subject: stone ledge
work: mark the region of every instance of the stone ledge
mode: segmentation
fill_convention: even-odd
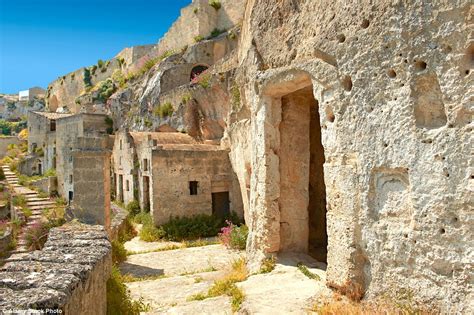
[[[44,248],[40,251],[31,252],[23,256],[14,256],[8,259],[6,264],[0,270],[0,310],[11,309],[70,309],[74,306],[80,309],[86,304],[85,297],[91,294],[103,295],[105,304],[105,283],[108,279],[111,267],[111,246],[105,230],[102,226],[87,226],[80,224],[71,224],[66,226],[52,229]],[[101,283],[90,283],[92,278],[99,279]],[[91,286],[99,288],[99,292],[95,292]]]

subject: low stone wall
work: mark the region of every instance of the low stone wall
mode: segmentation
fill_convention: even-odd
[[[4,200],[5,201],[0,201],[0,220],[4,219],[8,217],[10,213],[10,210],[8,201]]]
[[[106,232],[102,226],[89,226],[78,224],[72,224],[51,230],[45,246],[42,250],[29,253],[24,256],[11,256],[0,270],[0,313],[12,310],[42,309],[61,310],[63,314],[106,314],[106,282],[110,275],[112,265],[111,254],[111,247]]]
[[[44,178],[34,181],[31,182],[31,185],[42,190],[43,191],[49,194],[53,191],[57,191],[57,178],[53,176],[54,177],[48,177]]]
[[[0,256],[1,256],[6,253],[7,250],[10,244],[12,237],[11,228],[8,228],[6,232],[5,232],[3,236],[0,236]]]
[[[18,138],[19,137],[13,136],[3,136],[1,137],[0,138],[0,158],[3,158],[6,154],[8,146],[8,145],[13,144],[18,145],[23,141]]]
[[[114,204],[110,207],[113,213],[113,217],[111,221],[110,237],[112,240],[116,240],[120,234],[125,228],[126,224],[126,218],[128,214],[126,210],[119,207]]]

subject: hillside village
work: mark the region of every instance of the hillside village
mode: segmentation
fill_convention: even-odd
[[[38,88],[0,97],[0,117],[15,124],[7,136],[0,137],[1,178],[0,191],[0,311],[58,309],[67,314],[306,314],[468,314],[474,312],[474,248],[473,241],[474,169],[472,156],[474,40],[472,36],[474,7],[469,1],[372,2],[217,0],[193,0],[157,44],[125,48],[110,60],[103,60],[59,77],[44,90]]]

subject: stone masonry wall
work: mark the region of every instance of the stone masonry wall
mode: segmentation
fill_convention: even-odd
[[[236,212],[242,217],[242,206],[239,186],[234,187],[233,175],[228,156],[228,151],[215,149],[199,149],[200,145],[194,145],[193,148],[183,149],[153,149],[152,165],[153,177],[153,203],[152,214],[155,224],[159,225],[167,222],[171,216],[189,216],[199,214],[212,214],[212,192],[219,192],[228,191],[230,199],[230,210]],[[189,181],[198,181],[197,195],[190,195]]]
[[[35,251],[22,256],[12,257],[0,270],[0,312],[15,311],[33,309],[60,309],[65,314],[82,314],[99,315],[106,314],[106,282],[110,275],[112,264],[110,243],[103,227],[99,226],[86,226],[78,224],[52,229],[44,248],[40,251]]]
[[[0,158],[2,158],[6,155],[8,147],[11,144],[19,145],[22,141],[18,137],[14,136],[3,136],[5,137],[0,137]]]

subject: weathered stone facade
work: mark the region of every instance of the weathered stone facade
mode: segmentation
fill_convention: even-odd
[[[26,163],[26,167],[22,172],[29,175],[37,174],[41,174],[50,169],[55,169],[57,160],[56,157],[56,127],[58,119],[71,116],[71,114],[67,114],[29,111],[28,114],[28,155]]]
[[[6,154],[8,150],[8,146],[12,144],[15,145],[19,145],[20,143],[24,143],[24,140],[20,140],[17,136],[3,136],[5,137],[0,137],[0,158],[3,158]]]
[[[108,138],[107,133],[107,125],[105,121],[106,115],[100,114],[83,113],[59,119],[56,124],[57,132],[56,146],[57,148],[57,166],[56,170],[58,181],[58,194],[67,200],[71,200],[74,198],[73,155],[73,150],[77,148],[79,143],[79,138],[95,138],[99,137]]]
[[[63,314],[106,314],[106,282],[110,275],[112,265],[111,246],[103,227],[74,224],[53,229],[49,233],[48,240],[42,250],[29,253],[25,255],[9,259],[6,265],[0,269],[0,310],[4,312],[12,311],[48,309],[53,310],[62,310]]]
[[[472,20],[472,7],[467,1],[406,4],[398,1],[363,2],[354,4],[325,1],[288,1],[276,2],[251,0],[247,4],[239,52],[239,68],[236,77],[241,87],[242,98],[250,110],[250,132],[239,126],[248,122],[244,118],[228,128],[234,155],[244,157],[250,165],[250,202],[247,220],[251,232],[247,245],[251,270],[257,269],[260,261],[269,254],[292,250],[307,252],[313,241],[325,236],[317,230],[327,224],[327,284],[344,292],[359,292],[370,298],[406,289],[413,293],[414,299],[438,308],[443,312],[468,312],[473,310],[472,259],[472,230],[472,168],[469,162],[473,110],[469,95],[472,85],[473,51],[469,33]],[[251,154],[246,156],[241,143],[251,143]],[[237,172],[241,181],[246,177],[241,168]],[[325,203],[326,217],[319,209]]]
[[[231,167],[227,151],[215,145],[197,144],[195,145],[159,145],[153,149],[151,162],[152,182],[150,201],[152,214],[155,224],[162,224],[167,222],[170,217],[195,215],[200,214],[214,214],[218,216],[224,216],[233,211],[242,217],[243,211],[239,187]]]
[[[73,163],[73,190],[75,195],[71,203],[74,215],[83,223],[92,224],[99,224],[104,226],[110,232],[111,221],[110,174],[110,151],[108,148],[107,137],[93,138],[87,138],[79,137],[77,147],[72,151]]]

